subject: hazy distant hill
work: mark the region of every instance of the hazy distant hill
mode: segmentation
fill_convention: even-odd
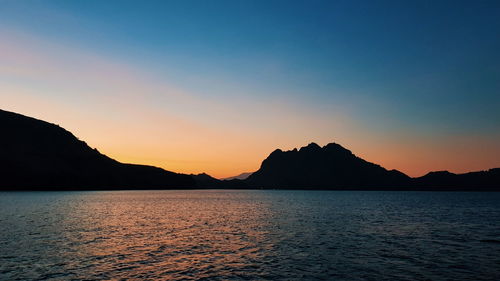
[[[229,177],[221,179],[222,180],[232,180],[236,179],[240,180],[244,180],[249,177],[252,173],[253,172],[244,172],[246,173],[242,173],[236,176]]]
[[[0,174],[0,189],[62,189],[66,190],[77,189],[125,189],[132,188],[149,189],[194,187],[195,181],[189,176],[166,171],[152,166],[125,164],[116,161],[91,148],[84,142],[79,140],[69,132],[59,126],[11,112],[0,110]]]

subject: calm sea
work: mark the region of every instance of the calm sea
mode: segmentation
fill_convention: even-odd
[[[144,191],[0,193],[0,280],[121,280],[320,280],[500,280],[500,193],[390,192],[326,191],[235,191],[205,190],[201,191]]]

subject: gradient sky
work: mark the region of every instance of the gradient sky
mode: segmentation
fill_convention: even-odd
[[[289,149],[306,145],[313,141],[321,145],[336,141],[361,157],[390,169],[398,169],[412,176],[420,176],[431,170],[450,170],[454,173],[500,167],[500,1],[163,1],[0,1],[0,104],[2,109],[21,113],[61,125],[92,146],[120,161],[156,165],[172,171],[187,173],[206,172],[219,178],[257,170],[262,160],[276,148]]]

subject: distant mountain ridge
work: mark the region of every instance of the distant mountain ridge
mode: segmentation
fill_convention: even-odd
[[[396,170],[388,170],[376,164],[368,162],[356,156],[350,151],[335,143],[331,143],[323,147],[313,143],[301,148],[288,151],[275,150],[263,161],[259,169],[244,179],[233,178],[222,180],[216,179],[206,174],[191,175],[179,174],[151,166],[120,163],[91,148],[68,131],[56,125],[12,112],[0,110],[0,190],[88,190],[111,189],[165,189],[198,188],[309,189],[351,190],[435,190],[500,191],[500,168],[461,174],[455,174],[444,171],[432,172],[422,177],[412,178]]]
[[[413,179],[413,183],[416,189],[423,190],[459,190],[482,191],[500,191],[500,168],[494,168],[484,171],[480,171],[457,174],[446,171],[431,172],[421,177],[415,178]]]

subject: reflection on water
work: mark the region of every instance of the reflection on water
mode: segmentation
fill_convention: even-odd
[[[355,280],[500,280],[500,193],[360,192],[304,191],[210,191],[141,191],[0,193],[0,280],[142,279],[213,280],[307,280],[326,279]]]

